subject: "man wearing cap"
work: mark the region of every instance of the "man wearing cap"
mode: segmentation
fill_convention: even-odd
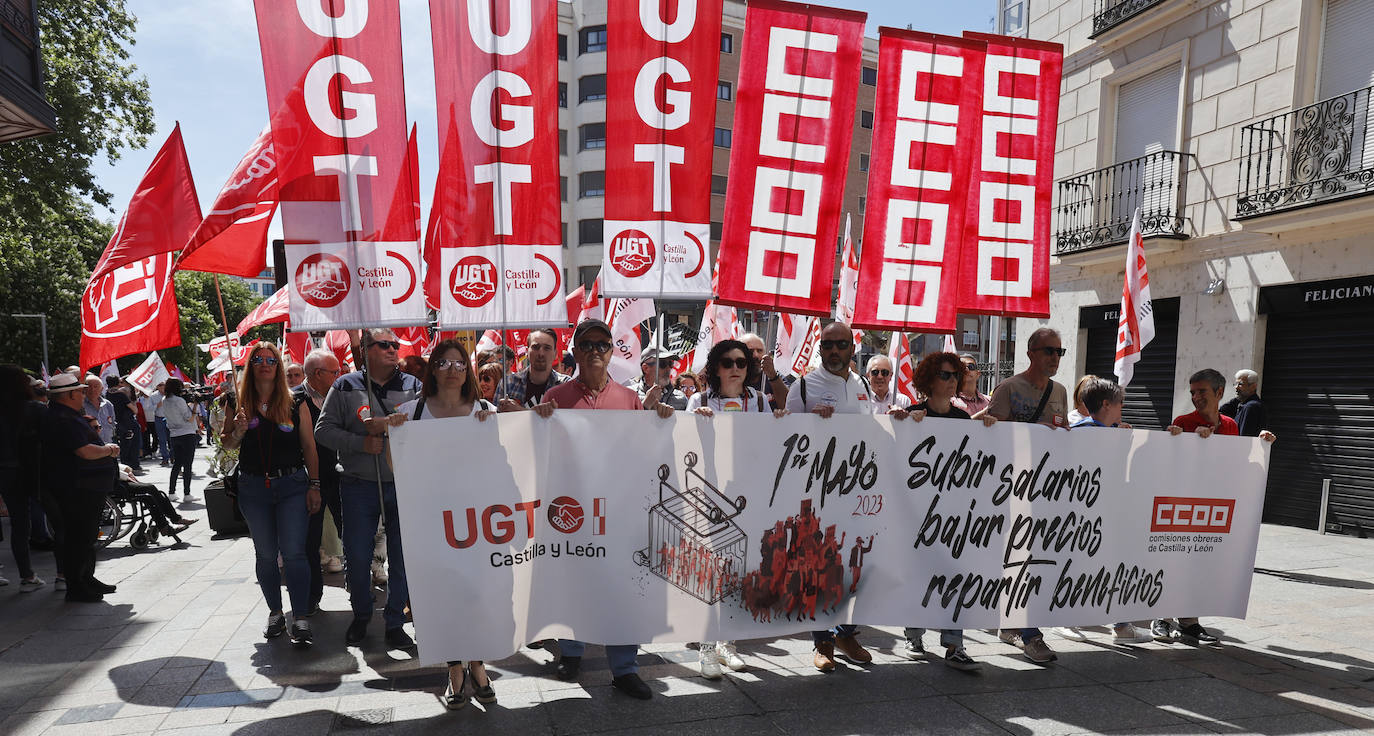
[[[641,359],[642,376],[630,383],[629,387],[636,392],[642,401],[646,399],[648,390],[656,386],[661,390],[659,402],[670,406],[677,410],[685,410],[689,398],[673,385],[670,372],[679,357],[670,348],[649,347],[642,352]]]
[[[654,383],[642,398],[634,391],[611,380],[608,372],[613,346],[611,329],[601,320],[590,319],[580,323],[574,331],[572,353],[579,369],[576,378],[545,391],[543,403],[533,407],[540,416],[549,417],[555,409],[612,410],[653,410],[662,418],[669,418],[675,409],[660,401],[664,386]],[[646,700],[652,698],[652,691],[638,675],[636,658],[638,645],[607,645],[605,649],[613,678],[612,686],[633,697]],[[568,681],[577,679],[586,643],[562,638],[559,642],[560,656],[557,672],[559,678]]]
[[[62,373],[53,377],[48,385],[49,405],[42,427],[43,455],[42,481],[46,490],[57,500],[63,518],[62,569],[67,581],[66,601],[75,602],[94,602],[102,600],[104,594],[115,592],[115,586],[105,584],[94,577],[96,561],[94,543],[98,535],[104,498],[113,488],[120,449],[119,445],[103,441],[92,425],[93,419],[83,413],[85,395],[89,388],[70,374]]]

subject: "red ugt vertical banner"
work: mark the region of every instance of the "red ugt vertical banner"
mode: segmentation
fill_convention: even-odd
[[[412,202],[412,181],[406,172],[407,136],[398,0],[255,0],[272,129],[272,140],[279,167],[279,189],[291,290],[291,327],[296,330],[412,325],[427,321],[419,280],[418,231],[413,220],[387,218],[394,198]]]
[[[720,304],[826,316],[830,314],[834,260],[860,71],[865,13],[775,0],[756,0],[749,3],[738,88],[727,200],[720,256]]]
[[[608,296],[707,299],[712,297],[710,255],[710,190],[722,6],[722,0],[611,0],[608,9],[607,124],[614,133],[607,139],[606,172],[605,227],[605,248],[601,273],[602,292]]]
[[[441,329],[510,328],[563,325],[567,319],[562,287],[561,205],[558,162],[557,21],[555,0],[430,0],[439,130],[443,139],[426,249],[432,301],[438,304]]]
[[[1041,317],[1049,316],[1049,245],[1054,153],[1063,51],[1059,44],[978,33],[966,33],[964,37],[988,43],[983,72],[980,139],[968,205],[968,228],[960,274],[959,312]]]
[[[880,31],[878,81],[860,284],[853,323],[857,327],[935,332],[954,331],[971,168],[977,155],[984,42],[885,28]]]

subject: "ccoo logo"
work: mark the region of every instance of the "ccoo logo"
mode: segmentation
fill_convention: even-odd
[[[653,241],[645,232],[635,229],[622,231],[611,240],[609,259],[612,266],[619,273],[628,278],[634,278],[644,275],[653,266],[655,258]]]
[[[304,301],[313,306],[320,308],[333,308],[345,299],[351,288],[351,282],[347,266],[343,260],[330,254],[316,253],[308,256],[298,265],[294,277],[296,288]]]
[[[497,277],[496,268],[492,262],[483,256],[473,255],[459,259],[449,277],[449,288],[452,295],[459,304],[471,308],[481,307],[491,301],[497,289]]]

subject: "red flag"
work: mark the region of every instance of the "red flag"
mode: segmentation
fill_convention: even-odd
[[[113,236],[93,272],[82,298],[80,365],[84,369],[130,354],[177,346],[181,343],[171,252],[183,247],[202,217],[178,123],[156,155],[126,209]]]
[[[1114,370],[1121,386],[1126,387],[1133,378],[1134,364],[1140,360],[1143,349],[1153,338],[1156,332],[1150,286],[1141,231],[1141,211],[1138,206],[1133,215],[1127,246],[1127,259],[1119,317],[1117,348],[1115,355]]]
[[[185,383],[191,382],[186,375],[178,366],[174,365],[171,361],[166,361],[166,367],[167,371],[170,376],[182,381]]]
[[[431,302],[438,304],[441,329],[485,327],[511,328],[558,325],[563,321],[562,249],[558,138],[557,2],[549,0],[492,4],[486,0],[430,0],[438,121],[443,138],[425,249]]]
[[[893,385],[891,390],[896,394],[905,395],[910,399],[913,405],[920,403],[919,394],[914,385],[914,374],[908,340],[905,332],[894,331],[889,341],[889,351],[888,355],[893,367]]]
[[[718,77],[722,0],[669,3],[660,1],[610,0],[607,10],[608,42],[606,128],[615,134],[607,136],[605,188],[604,248],[601,273],[604,293],[611,296],[704,299],[712,297],[709,259],[712,156]],[[676,9],[670,19],[664,17],[670,7]]]
[[[266,250],[267,231],[277,208],[277,158],[272,139],[271,126],[267,125],[240,161],[220,191],[211,209],[184,248],[177,263],[177,269],[222,273],[252,278],[265,270],[267,261]]]
[[[278,156],[279,194],[291,289],[291,325],[298,330],[422,324],[428,320],[419,281],[419,240],[413,217],[390,218],[393,202],[413,203],[412,178],[407,171],[407,136],[399,9],[397,1],[341,2],[254,0],[275,149]]]
[[[967,228],[959,274],[958,312],[1012,316],[1049,317],[1049,244],[1054,152],[1064,47],[1054,43],[968,32],[966,38],[986,42],[981,101],[981,143],[973,160],[966,215]]]
[[[349,332],[345,330],[331,330],[326,333],[323,347],[333,351],[345,373],[355,370]]]
[[[854,323],[871,328],[938,332],[955,330],[971,171],[977,164],[985,42],[884,28],[880,32],[878,84],[860,280],[867,287],[859,292]]]
[[[286,337],[287,355],[291,361],[303,364],[307,355],[313,348],[309,333],[305,332],[287,332]]]
[[[236,332],[240,335],[245,335],[249,329],[265,324],[284,322],[288,321],[288,300],[289,288],[283,287],[258,305],[237,325]]]
[[[255,339],[242,345],[241,349],[231,357],[232,363],[236,366],[242,367],[246,366],[255,346],[261,340]]]
[[[828,316],[831,312],[832,281],[840,211],[848,163],[860,70],[865,14],[777,0],[755,0],[748,5],[735,112],[729,179],[720,252],[720,304]]]
[[[402,358],[413,355],[422,358],[427,356],[432,348],[430,341],[428,326],[413,326],[402,328],[392,329],[401,345],[398,356]]]

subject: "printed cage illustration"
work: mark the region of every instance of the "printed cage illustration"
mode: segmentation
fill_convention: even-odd
[[[648,547],[635,553],[634,560],[670,584],[708,604],[712,604],[737,593],[746,565],[748,537],[733,520],[745,509],[746,501],[743,495],[731,500],[694,469],[699,459],[695,453],[687,452],[684,457],[686,483],[679,489],[670,484],[671,468],[665,463],[658,469],[660,501],[649,510]]]

